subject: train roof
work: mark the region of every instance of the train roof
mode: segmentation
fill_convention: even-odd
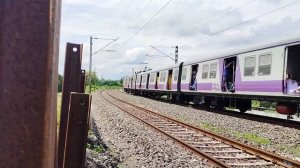
[[[295,43],[299,43],[300,45],[300,37],[296,37],[298,38],[287,38],[285,39],[275,41],[277,42],[272,42],[266,43],[268,42],[263,42],[263,44],[257,44],[253,46],[242,49],[236,50],[227,51],[220,52],[216,54],[209,55],[209,58],[200,58],[194,59],[190,61],[184,62],[184,65],[188,65],[206,61],[222,58],[230,57],[231,56],[245,53],[260,50],[275,47],[293,44]],[[165,70],[171,69],[179,67],[180,62],[179,64],[166,66],[165,67],[138,74],[136,75],[142,75],[160,71]]]
[[[234,50],[224,51],[214,54],[209,55],[209,58],[200,58],[194,59],[190,61],[185,62],[184,65],[190,65],[190,64],[202,62],[216,59],[229,57],[235,55],[246,53],[269,48],[282,46],[291,44],[296,43],[300,43],[300,37],[296,37],[298,38],[289,38],[278,40],[275,42],[268,42],[270,43],[265,42],[241,49]]]

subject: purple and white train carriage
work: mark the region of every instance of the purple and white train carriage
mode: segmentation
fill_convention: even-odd
[[[234,102],[237,109],[243,112],[251,109],[251,100],[264,100],[277,102],[277,112],[290,115],[295,113],[300,102],[300,95],[294,94],[288,94],[287,79],[291,74],[296,81],[300,82],[300,38],[278,42],[271,44],[239,51],[213,56],[208,59],[200,59],[196,61],[187,62],[183,62],[177,65],[139,74],[137,75],[124,78],[124,91],[147,96],[158,96],[167,95],[170,100],[177,101],[192,101],[195,103],[201,103],[218,108],[223,108]]]

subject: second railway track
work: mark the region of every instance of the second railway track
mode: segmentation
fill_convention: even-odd
[[[195,154],[208,160],[213,165],[219,167],[296,167],[300,167],[300,162],[295,161],[254,147],[235,141],[188,124],[178,121],[168,117],[146,109],[122,100],[106,92],[102,92],[102,97],[120,109],[126,112],[172,139]]]

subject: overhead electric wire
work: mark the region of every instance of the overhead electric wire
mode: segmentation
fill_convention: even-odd
[[[149,0],[147,4],[146,5],[142,10],[131,22],[131,23],[136,21],[144,12],[148,7],[153,0]],[[130,27],[129,25],[126,29]]]
[[[166,54],[153,46],[149,46],[153,49],[154,49],[160,53],[164,55],[166,56],[164,57],[168,57],[172,59],[172,60],[176,60],[175,59]]]
[[[93,55],[97,54],[99,52],[114,42],[119,39],[119,37],[115,39],[111,39],[113,40],[107,44],[92,54]]]
[[[208,35],[209,36],[198,40],[194,40],[197,41],[199,41],[204,40],[220,33],[231,29],[239,26],[244,24],[255,20],[270,14],[278,11],[285,8],[293,5],[300,2],[300,0],[296,0],[298,1],[295,1],[291,3],[280,7],[270,11],[262,14],[250,19],[244,21],[234,25],[228,27],[216,32],[212,34]]]
[[[232,13],[232,12],[242,8],[258,0],[252,0],[248,1],[242,5],[227,12],[218,16],[212,17],[209,19],[207,19],[208,21],[190,30],[180,34],[180,35],[177,36],[181,36],[197,30],[203,27],[204,26],[205,26],[209,23],[210,23],[215,20],[223,17],[226,15],[230,14],[228,13]]]
[[[144,27],[154,19],[163,9],[167,7],[167,5],[173,0],[168,0],[168,2],[161,8],[150,18],[139,28],[139,30],[134,33],[129,39],[124,42],[124,44],[125,44],[132,40],[143,28],[144,30]]]
[[[148,2],[139,14],[130,21],[129,20],[128,26],[121,31],[120,30],[121,33],[119,34],[121,34],[130,27],[131,27],[131,24],[135,22],[145,11],[149,6],[150,4],[153,0],[149,0]]]

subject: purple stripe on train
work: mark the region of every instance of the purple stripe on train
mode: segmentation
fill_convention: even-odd
[[[212,90],[212,83],[197,83],[197,90]],[[190,90],[190,84],[188,83],[184,83],[182,84],[181,85],[181,89],[184,90]]]
[[[261,92],[282,92],[282,80],[270,80],[266,81],[248,81],[238,82],[237,80],[235,90],[238,91],[244,91]]]
[[[242,81],[241,76],[242,76],[241,73],[238,57],[237,60],[236,74],[235,85],[235,90],[238,91],[243,91],[262,92],[283,92],[283,80],[275,80],[257,81]]]
[[[172,83],[171,89],[173,90],[177,90],[177,83]]]
[[[158,84],[158,89],[162,90],[166,90],[167,88],[167,84],[166,83],[164,84]]]
[[[144,84],[142,84],[141,87],[141,89],[146,89],[146,85]]]
[[[155,89],[155,84],[149,84],[148,89],[152,89],[151,90]]]

